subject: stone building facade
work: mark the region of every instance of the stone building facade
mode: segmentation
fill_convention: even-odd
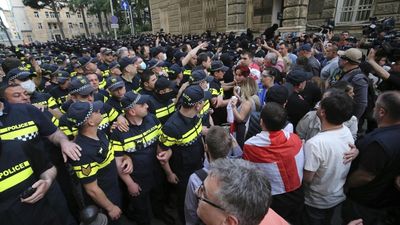
[[[393,16],[398,22],[396,26],[400,28],[400,1],[396,0],[150,0],[150,5],[153,33],[162,29],[166,32],[178,34],[197,33],[202,33],[208,29],[214,32],[241,32],[249,28],[257,32],[261,32],[268,27],[275,23],[279,24],[281,32],[301,32],[315,29],[324,24],[329,19],[334,20],[337,30],[348,30],[353,33],[361,33],[361,24],[368,23],[370,17],[376,16],[379,18]]]

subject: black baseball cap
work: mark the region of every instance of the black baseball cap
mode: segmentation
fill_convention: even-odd
[[[125,69],[128,65],[133,64],[140,58],[136,56],[135,56],[131,58],[126,56],[126,57],[121,58],[118,62],[120,66],[121,71],[122,70]]]
[[[79,127],[83,125],[89,118],[93,112],[96,112],[104,107],[104,103],[100,101],[96,101],[92,103],[90,102],[76,102],[72,103],[67,112],[67,120],[70,126],[74,126]]]
[[[71,83],[69,89],[69,94],[78,94],[83,96],[88,95],[94,91],[95,91],[95,89],[90,83],[86,77],[82,76],[77,76],[72,78]]]
[[[182,97],[183,105],[192,106],[199,102],[204,100],[205,99],[209,99],[211,96],[210,92],[206,92],[198,85],[192,85],[194,86],[190,86],[183,91]]]
[[[84,57],[80,57],[77,62],[75,66],[76,67],[84,67],[90,63],[95,61],[94,60],[94,59],[88,56],[82,56]]]
[[[156,67],[161,67],[163,63],[161,63],[163,62],[156,59],[152,58],[154,59],[152,59],[147,63],[147,67],[148,69],[152,69]]]
[[[120,68],[120,66],[118,62],[113,62],[109,64],[109,68],[110,70],[114,68]]]
[[[54,72],[53,75],[57,77],[57,80],[58,84],[64,84],[70,77],[69,73],[65,71],[61,70],[58,70]]]
[[[106,83],[106,89],[108,89],[110,91],[114,91],[119,88],[125,86],[125,84],[121,77],[117,76],[111,76],[107,78]]]
[[[217,71],[221,70],[221,71],[225,72],[229,70],[230,69],[226,66],[220,61],[212,61],[210,70],[213,71]]]
[[[275,85],[270,88],[269,88],[267,93],[266,94],[266,101],[269,102],[275,102],[282,105],[288,100],[289,93],[287,88],[283,86],[279,85]]]
[[[25,79],[35,76],[30,71],[24,70],[17,68],[15,68],[11,70],[7,73],[6,80],[8,81],[12,81],[16,79],[21,80],[27,80]]]
[[[191,84],[198,84],[203,81],[211,82],[214,78],[211,76],[207,76],[207,75],[204,70],[196,70],[192,72],[191,77]]]
[[[313,75],[312,74],[311,72],[308,72],[302,69],[297,69],[290,71],[287,76],[288,83],[289,82],[293,84],[298,84],[304,81],[311,79]]]
[[[135,105],[140,104],[148,103],[149,97],[150,96],[146,95],[137,94],[133,92],[127,92],[124,96],[121,101],[121,106],[122,104],[123,109],[130,109],[135,106]]]
[[[175,86],[174,82],[173,82],[169,80],[165,77],[164,76],[160,76],[155,83],[155,91],[158,91],[163,90],[167,88],[174,88]]]

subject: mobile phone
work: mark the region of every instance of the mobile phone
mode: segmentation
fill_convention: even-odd
[[[20,198],[23,199],[25,199],[33,195],[33,194],[36,190],[36,188],[31,187],[27,188],[21,195],[20,193]]]

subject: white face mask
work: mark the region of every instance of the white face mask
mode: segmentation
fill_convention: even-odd
[[[141,70],[145,70],[147,67],[145,62],[141,62],[140,64],[140,68]]]
[[[66,63],[69,64],[70,63],[70,59],[66,59]]]
[[[25,81],[21,83],[20,84],[21,87],[25,89],[28,93],[28,94],[32,94],[35,91],[36,87],[35,83],[31,80],[26,80],[28,81]]]
[[[42,62],[41,60],[36,60],[36,63],[40,66]]]
[[[207,81],[207,85],[205,89],[204,90],[204,91],[208,91],[210,87],[210,85]]]
[[[162,56],[162,60],[165,61],[167,60],[167,56],[166,53],[163,53]]]

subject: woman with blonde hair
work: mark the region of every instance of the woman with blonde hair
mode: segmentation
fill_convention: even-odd
[[[234,121],[231,126],[231,132],[236,133],[236,139],[240,147],[243,147],[245,137],[247,130],[247,124],[249,120],[250,116],[253,111],[259,110],[261,104],[257,94],[258,92],[258,87],[256,82],[253,78],[249,77],[250,71],[248,67],[243,66],[239,66],[235,68],[235,80],[237,85],[234,89],[234,95],[231,99],[230,106],[232,110]]]

